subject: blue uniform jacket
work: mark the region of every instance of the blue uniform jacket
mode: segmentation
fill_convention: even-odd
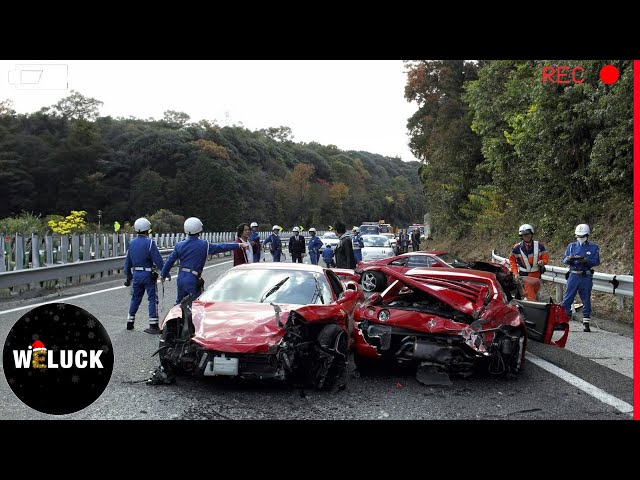
[[[583,271],[589,271],[591,268],[600,264],[599,249],[597,245],[586,240],[582,246],[576,241],[568,244],[563,260],[563,263],[569,266],[570,270]],[[566,259],[571,255],[576,256],[582,256],[587,259],[587,263],[583,264],[580,260],[575,259],[571,260]]]
[[[159,270],[163,268],[164,262],[155,242],[146,236],[142,235],[137,235],[130,243],[126,258],[124,267],[127,277],[130,278],[133,273],[151,273],[144,271],[131,271],[132,268],[137,267],[151,268],[155,265]]]
[[[200,239],[195,236],[190,236],[188,239],[178,242],[173,251],[167,259],[162,270],[162,277],[169,277],[169,271],[173,266],[176,260],[180,258],[180,268],[188,268],[194,271],[201,273],[203,269],[208,255],[219,253],[240,248],[240,244],[236,243],[210,243],[206,240]]]
[[[308,252],[311,253],[315,250],[317,254],[322,246],[322,242],[318,237],[314,235],[309,238],[308,247]]]
[[[281,250],[281,240],[279,236],[279,235],[271,233],[273,234],[270,235],[264,240],[263,245],[268,245],[266,244],[271,243],[270,250],[272,251]]]

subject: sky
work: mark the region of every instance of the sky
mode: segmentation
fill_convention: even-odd
[[[29,113],[56,103],[72,90],[104,102],[100,112],[101,116],[149,118],[161,119],[165,110],[187,112],[192,121],[211,120],[222,126],[240,124],[251,130],[272,127],[287,126],[292,129],[294,141],[332,144],[343,150],[361,150],[388,156],[397,156],[406,161],[416,160],[408,148],[407,120],[417,109],[417,105],[404,100],[405,66],[401,60],[279,61],[219,61],[207,60],[197,61],[33,60],[0,60],[0,100],[12,99],[17,113]]]

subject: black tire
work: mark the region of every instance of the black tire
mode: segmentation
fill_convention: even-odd
[[[348,350],[348,335],[341,327],[335,324],[330,324],[323,327],[318,335],[317,340],[320,349],[324,352],[334,352],[333,358],[327,366],[325,358],[319,356],[315,364],[311,369],[311,380],[316,388],[328,390],[332,388],[343,374],[346,367],[346,361]]]
[[[386,283],[386,278],[382,273],[375,271],[368,270],[363,272],[361,276],[360,282],[363,288],[367,292],[378,292],[384,290]]]

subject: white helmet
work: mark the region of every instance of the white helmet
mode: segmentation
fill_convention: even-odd
[[[272,229],[274,231],[279,231],[280,229],[281,228],[277,225],[274,225]]]
[[[575,231],[575,235],[578,236],[590,235],[591,233],[590,228],[588,224],[579,224],[578,226],[577,224]]]
[[[256,222],[252,222],[250,226],[251,227],[258,227],[258,224]]]
[[[134,224],[134,228],[135,232],[139,233],[147,231],[151,228],[151,224],[147,218],[141,217],[136,220]]]
[[[299,227],[296,226],[292,228],[292,232],[299,232]]]
[[[359,227],[353,227],[352,231],[355,232],[359,233],[360,231]]]
[[[519,235],[523,235],[529,233],[534,234],[534,228],[529,224],[524,224],[519,227]]]
[[[312,227],[307,231],[312,232],[316,232],[316,229],[313,227]]]
[[[184,229],[185,233],[190,235],[195,234],[201,233],[203,229],[203,225],[199,218],[191,217],[184,221]]]

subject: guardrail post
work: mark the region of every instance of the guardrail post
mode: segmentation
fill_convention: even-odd
[[[6,262],[5,245],[5,238],[3,233],[2,235],[2,245],[0,249],[0,272],[3,272],[7,270]]]
[[[563,285],[561,284],[556,284],[556,303],[561,303],[564,295],[563,292]]]
[[[87,233],[82,236],[82,250],[83,254],[82,257],[82,261],[90,261],[91,259],[91,248],[90,250],[91,242],[90,237]]]
[[[69,237],[66,235],[62,235],[60,238],[60,259],[63,264],[65,264],[68,262],[69,242]]]
[[[127,235],[128,234],[125,233],[121,234],[121,246],[120,251],[119,249],[121,255],[126,255],[127,251]]]
[[[71,239],[72,261],[72,262],[76,262],[79,261],[80,244],[79,241],[80,240],[78,235],[72,235]]]
[[[101,258],[100,253],[100,247],[99,238],[98,234],[93,234],[92,238],[93,252],[94,260],[97,260]]]
[[[109,252],[109,236],[106,234],[102,234],[102,238],[103,258],[108,258],[110,257]]]
[[[32,254],[31,257],[32,267],[36,268],[40,267],[40,246],[39,235],[35,234],[32,234],[31,239],[31,250]]]
[[[624,309],[624,296],[620,295],[616,295],[618,309]]]
[[[54,264],[53,257],[53,236],[51,235],[46,235],[45,238],[45,257],[46,265],[49,266]]]
[[[15,234],[15,270],[22,270],[24,267],[24,247],[23,238],[21,234]]]
[[[113,235],[112,255],[110,256],[115,257],[119,256],[118,255],[119,247],[118,236],[115,232]]]

